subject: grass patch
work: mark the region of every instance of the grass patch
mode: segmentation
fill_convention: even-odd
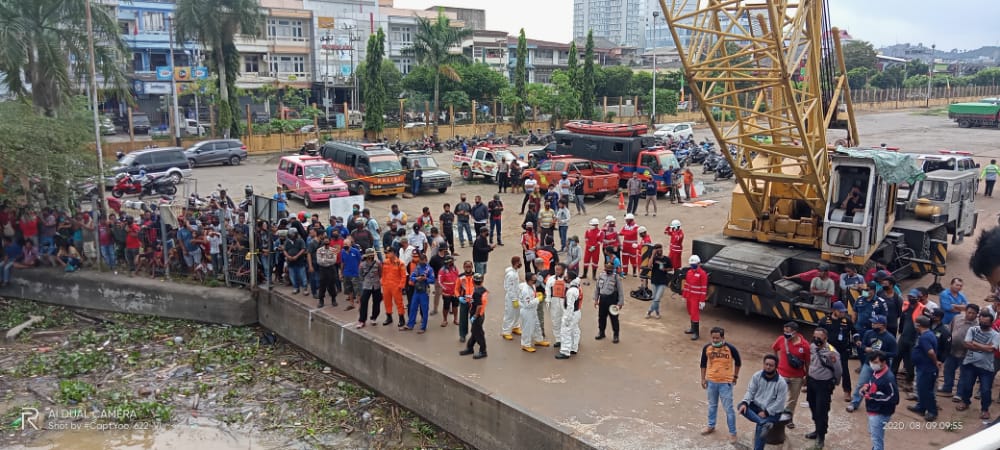
[[[120,391],[113,391],[106,396],[105,401],[105,409],[113,414],[112,419],[120,423],[125,423],[150,420],[165,424],[171,420],[173,412],[173,407],[169,405],[156,400],[146,401],[140,401],[128,393]]]
[[[58,398],[65,403],[79,403],[92,397],[97,392],[94,386],[86,382],[74,380],[64,380],[59,382],[59,389]]]
[[[947,107],[933,107],[931,108],[919,109],[911,113],[915,115],[930,116],[947,116]]]
[[[31,315],[43,316],[44,320],[34,325],[33,329],[43,329],[64,327],[73,323],[75,319],[71,312],[64,307],[44,304],[29,300],[11,299],[1,299],[0,304],[0,329],[10,329],[28,320]]]

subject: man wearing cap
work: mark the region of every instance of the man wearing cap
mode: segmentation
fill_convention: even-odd
[[[376,252],[374,248],[369,248],[364,251],[363,260],[360,264],[359,269],[362,290],[360,298],[359,319],[356,328],[363,328],[368,317],[369,302],[371,305],[372,309],[370,319],[373,326],[378,324],[377,320],[380,313],[380,307],[382,299],[380,286],[382,263],[378,262],[376,258]]]
[[[599,221],[596,217],[589,220],[589,228],[585,233],[584,238],[585,244],[583,265],[582,280],[587,278],[588,269],[592,271],[596,277],[600,252],[600,247],[603,240],[603,232],[599,227]]]
[[[443,265],[437,272],[437,279],[442,295],[442,307],[443,321],[441,325],[443,327],[447,326],[449,313],[452,312],[454,316],[454,324],[459,325],[459,317],[458,285],[459,273],[454,264],[454,260],[453,256],[449,255],[443,258]]]
[[[980,309],[978,305],[974,304],[969,304],[961,316],[952,321],[949,328],[953,345],[951,347],[943,366],[943,381],[941,386],[937,392],[939,396],[952,396],[956,383],[956,372],[963,363],[967,350],[964,341],[969,329],[979,325],[978,320]]]
[[[668,287],[670,279],[670,273],[672,268],[670,259],[663,254],[663,248],[662,244],[658,243],[653,246],[653,254],[651,264],[650,281],[653,287],[652,292],[652,300],[651,305],[646,315],[646,318],[651,318],[653,313],[657,319],[661,319],[660,310],[660,302],[663,294]]]
[[[511,258],[511,265],[505,269],[504,280],[503,284],[505,296],[504,303],[504,312],[501,335],[506,340],[513,340],[512,334],[521,335],[520,322],[520,308],[517,304],[519,293],[519,281],[518,271],[521,267],[521,257],[515,256]]]
[[[628,213],[625,217],[625,224],[621,229],[620,233],[622,237],[622,255],[623,273],[627,274],[631,265],[633,277],[637,277],[639,262],[639,243],[638,230],[639,226],[635,221],[634,213]]]
[[[561,200],[566,200],[568,206],[568,202],[569,196],[573,193],[572,186],[572,181],[568,177],[568,172],[562,172],[560,180],[558,180],[557,185],[558,192]]]
[[[419,262],[415,268],[410,274],[409,281],[414,290],[410,300],[408,323],[402,330],[407,331],[415,328],[417,312],[419,311],[421,318],[421,325],[418,334],[425,333],[428,320],[429,287],[435,283],[435,276],[433,271],[428,264],[426,255],[420,253],[419,258]]]
[[[850,405],[846,408],[847,412],[853,412],[859,408],[861,400],[867,394],[861,389],[872,381],[873,369],[868,362],[875,351],[884,356],[885,364],[890,365],[897,355],[898,347],[895,337],[886,331],[886,316],[875,316],[871,318],[872,328],[866,331],[863,336],[856,338],[855,344],[861,357],[861,369],[857,383],[853,392]]]
[[[335,281],[338,275],[336,266],[339,258],[340,248],[331,245],[332,241],[329,237],[324,236],[322,239],[322,245],[317,249],[316,256],[316,263],[319,274],[320,284],[317,294],[318,304],[318,309],[323,307],[326,294],[329,293],[331,298],[331,305],[334,307],[338,306],[336,299],[337,289],[336,291]]]
[[[808,439],[816,439],[816,449],[824,448],[825,438],[828,431],[829,415],[833,392],[842,374],[842,367],[837,350],[829,343],[826,329],[819,327],[814,330],[810,351],[811,356],[809,363],[806,382],[807,400],[816,429],[804,436]]]
[[[613,264],[606,263],[604,272],[599,275],[596,282],[596,287],[594,291],[594,305],[598,312],[598,328],[599,332],[595,339],[600,341],[606,337],[605,332],[609,314],[610,316],[613,333],[613,343],[618,343],[620,330],[618,315],[618,310],[623,307],[624,301],[624,296],[620,278],[615,274]],[[612,312],[612,307],[616,308]]]
[[[778,372],[786,381],[788,385],[788,397],[785,409],[793,416],[798,403],[798,398],[805,380],[811,355],[810,343],[798,332],[799,326],[797,322],[789,321],[783,325],[783,335],[778,337],[772,345],[771,349],[777,354],[779,359]],[[786,427],[795,428],[794,422],[790,421]]]
[[[433,255],[429,260],[429,264],[434,273],[438,274],[442,267],[444,267],[445,259],[448,255],[449,246],[441,240],[438,244]],[[432,299],[430,315],[432,316],[437,314],[438,306],[441,302],[442,290],[442,286],[440,283],[440,277],[434,286],[433,299]],[[436,231],[436,227],[432,230]],[[446,317],[444,322],[447,322]]]
[[[963,341],[968,350],[961,369],[961,379],[959,383],[958,396],[962,402],[955,408],[959,411],[967,410],[971,404],[972,391],[975,382],[979,381],[980,389],[981,411],[980,420],[990,420],[989,408],[992,402],[992,387],[995,374],[994,353],[1000,349],[1000,334],[992,328],[993,318],[988,312],[984,311],[979,314],[978,321],[978,326],[970,327]]]
[[[852,385],[848,363],[853,339],[854,327],[853,321],[847,313],[847,309],[843,302],[837,301],[832,306],[831,313],[820,320],[818,326],[826,330],[827,341],[837,351],[841,368],[841,383],[844,395],[844,401],[850,402]]]
[[[485,312],[488,301],[488,291],[483,285],[483,274],[477,273],[472,276],[474,287],[469,303],[471,328],[471,336],[467,343],[466,349],[459,352],[462,356],[474,354],[473,359],[481,359],[487,357],[485,334],[483,327],[485,318]],[[474,349],[477,342],[479,345],[479,352],[475,353]]]
[[[912,358],[916,371],[916,380],[917,404],[908,406],[907,409],[923,416],[926,421],[935,421],[938,414],[936,399],[934,391],[939,369],[942,365],[938,360],[936,355],[937,345],[937,340],[934,334],[930,329],[931,321],[927,316],[920,316],[915,319],[916,328],[918,335],[916,342],[912,349]]]
[[[690,319],[690,328],[683,333],[692,335],[691,340],[697,340],[700,336],[699,332],[700,312],[704,307],[707,296],[708,282],[708,275],[701,266],[701,261],[699,255],[692,255],[689,259],[689,269],[685,275],[683,287],[682,296],[685,300],[688,314]]]
[[[576,354],[579,348],[580,334],[580,329],[579,324],[581,316],[582,293],[579,285],[581,280],[571,273],[566,276],[570,277],[569,286],[566,291],[566,297],[562,303],[564,310],[562,316],[562,323],[559,332],[562,343],[560,347],[560,352],[554,357],[557,359],[567,359]]]
[[[916,319],[920,317],[928,317],[930,313],[927,308],[927,297],[923,295],[919,288],[913,288],[908,292],[907,297],[903,304],[903,309],[900,319],[900,333],[898,341],[900,349],[909,349],[913,347],[919,335],[916,325]],[[903,379],[898,380],[901,389],[908,392],[912,390],[912,384],[915,378],[915,369],[912,358],[912,353],[908,351],[901,351],[899,357],[893,360],[892,373],[898,373],[900,364],[904,367],[906,373]]]
[[[824,263],[820,265],[818,277],[814,278],[810,282],[810,294],[813,295],[813,304],[819,306],[825,307],[832,304],[832,300],[836,293],[836,283],[830,278],[829,265]]]

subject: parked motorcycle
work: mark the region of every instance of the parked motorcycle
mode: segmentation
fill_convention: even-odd
[[[116,178],[116,182],[111,193],[115,198],[120,198],[125,195],[131,195],[138,194],[139,198],[150,195],[163,195],[170,196],[175,195],[177,191],[177,187],[170,177],[155,175],[147,175],[142,180],[135,178],[128,174],[119,174]]]
[[[702,162],[703,168],[702,174],[706,174],[714,172],[717,168],[719,164],[724,158],[723,156],[717,153],[713,152],[708,155],[704,161]]]
[[[733,177],[734,173],[732,168],[728,160],[724,159],[717,165],[713,179],[716,180],[725,179],[729,179]]]
[[[305,155],[314,156],[319,153],[319,139],[311,139],[306,141],[305,141],[299,151],[299,155]]]

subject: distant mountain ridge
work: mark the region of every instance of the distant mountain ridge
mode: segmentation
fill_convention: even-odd
[[[915,45],[906,43],[878,48],[880,54],[887,56],[909,59],[920,59],[926,61],[932,57],[937,60],[988,63],[995,63],[1000,61],[1000,46],[985,46],[971,50],[962,50],[954,49],[950,50],[936,49],[933,50],[929,47],[925,47],[921,42]]]

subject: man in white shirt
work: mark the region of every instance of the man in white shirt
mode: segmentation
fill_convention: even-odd
[[[537,189],[538,183],[531,174],[527,174],[524,181],[523,185],[524,189],[524,195],[521,207],[520,213],[522,216],[525,212],[525,207],[530,198],[531,194]]]

